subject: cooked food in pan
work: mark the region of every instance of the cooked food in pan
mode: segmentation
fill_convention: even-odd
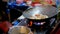
[[[28,17],[31,19],[42,19],[49,18],[47,17],[49,16],[40,14],[36,14],[33,16]]]

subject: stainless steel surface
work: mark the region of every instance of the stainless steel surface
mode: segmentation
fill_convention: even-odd
[[[23,26],[14,26],[12,27],[11,27],[8,33],[9,34],[24,34],[22,33],[27,34],[31,32],[30,28]]]
[[[36,14],[40,14],[47,15],[49,18],[57,14],[58,12],[56,8],[52,6],[39,6],[41,7],[37,6],[39,7],[35,7],[31,9],[27,10],[24,12],[23,11],[23,16],[27,18],[31,17],[29,16],[34,16]]]

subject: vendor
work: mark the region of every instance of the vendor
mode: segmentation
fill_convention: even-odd
[[[11,5],[9,4],[9,7],[8,7],[10,9],[10,19],[12,23],[12,21],[16,20],[17,18],[20,17],[20,15],[22,15],[22,12],[28,8],[28,6],[26,6],[26,3],[24,2],[24,0],[16,0],[16,1],[14,1],[13,3],[10,2],[11,3]],[[19,11],[18,10],[21,10],[21,12]],[[17,9],[19,9],[17,10]],[[10,8],[9,7],[10,7]]]

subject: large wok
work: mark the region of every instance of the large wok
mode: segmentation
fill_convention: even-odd
[[[50,18],[58,14],[58,12],[56,8],[52,6],[37,6],[39,7],[35,7],[27,10],[23,12],[23,16],[29,19],[31,18],[28,17],[33,16],[36,14],[41,14],[49,16],[47,17]],[[31,19],[33,20],[34,20],[36,19]],[[46,17],[46,19],[47,19],[47,18]]]

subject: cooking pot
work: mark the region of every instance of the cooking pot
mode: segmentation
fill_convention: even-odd
[[[54,7],[49,5],[46,6],[36,6],[23,12],[23,16],[26,17],[27,20],[29,20],[27,21],[30,26],[34,28],[36,27],[36,28],[40,28],[41,27],[42,28],[43,27],[43,28],[46,28],[47,25],[49,27],[52,20],[52,18],[56,20],[57,14],[58,14],[58,12],[57,9]],[[29,18],[30,16],[34,16],[35,14],[43,14],[43,15],[47,15],[49,17],[44,19],[31,19],[31,18]],[[42,27],[41,26],[42,26]]]

